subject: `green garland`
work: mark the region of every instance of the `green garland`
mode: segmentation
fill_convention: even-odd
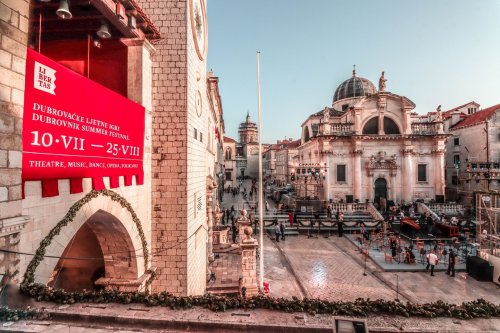
[[[7,306],[0,306],[0,322],[16,321],[20,320],[39,319],[46,319],[48,316],[40,310],[28,307],[25,309],[12,309]]]
[[[358,299],[354,302],[334,301],[328,301],[317,299],[307,299],[300,300],[295,297],[291,299],[267,297],[261,295],[248,298],[243,297],[233,298],[207,295],[201,296],[195,296],[177,297],[165,292],[150,294],[143,292],[126,293],[115,290],[68,292],[53,289],[42,284],[33,284],[25,289],[28,295],[39,301],[46,301],[61,304],[73,304],[78,302],[97,303],[118,303],[122,304],[139,303],[148,306],[157,306],[168,307],[172,309],[189,309],[196,306],[205,308],[215,311],[222,311],[238,309],[264,309],[291,312],[304,312],[311,315],[322,314],[350,316],[387,315],[398,315],[406,317],[449,317],[463,319],[500,317],[500,305],[496,305],[482,299],[463,303],[459,305],[446,303],[442,301],[422,304],[403,303],[397,300],[392,301],[382,300]]]
[[[148,270],[149,254],[147,241],[143,231],[141,222],[137,215],[128,201],[117,193],[111,190],[106,189],[99,191],[93,190],[91,191],[81,199],[72,205],[62,220],[57,223],[56,225],[40,243],[39,247],[36,251],[34,256],[28,265],[21,286],[21,291],[25,291],[31,285],[35,283],[35,277],[34,279],[36,269],[44,258],[46,252],[46,248],[50,245],[54,237],[58,235],[63,228],[73,221],[78,211],[86,204],[100,195],[106,196],[118,203],[130,213],[140,236],[143,250],[144,264],[144,268],[147,273],[152,273]],[[152,274],[146,283],[146,288],[148,289],[154,278],[155,274]]]

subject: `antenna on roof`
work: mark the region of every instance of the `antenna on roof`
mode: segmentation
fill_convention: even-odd
[[[353,68],[352,74],[354,78],[355,75],[356,77],[356,66],[354,63]]]

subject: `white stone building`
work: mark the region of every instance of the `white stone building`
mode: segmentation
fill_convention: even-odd
[[[298,183],[313,179],[319,183],[317,195],[323,200],[372,201],[378,202],[380,198],[401,202],[408,202],[418,199],[430,200],[435,199],[442,200],[445,186],[444,169],[445,143],[447,136],[444,132],[442,121],[424,122],[413,111],[415,105],[411,100],[404,96],[385,91],[386,81],[383,75],[380,79],[378,91],[369,80],[358,77],[354,71],[352,77],[340,84],[334,93],[332,106],[313,114],[303,122],[301,144],[298,151],[299,159],[297,170]]]
[[[279,144],[279,148],[276,152],[276,173],[275,177],[277,185],[283,187],[291,182],[291,175],[292,171],[295,167],[293,163],[293,156],[296,156],[298,153],[298,148],[300,144],[301,139],[293,141],[291,138],[290,140],[284,140]]]

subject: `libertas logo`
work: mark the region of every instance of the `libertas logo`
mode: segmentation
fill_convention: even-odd
[[[34,88],[55,95],[55,90],[56,86],[55,83],[56,79],[55,75],[56,71],[51,68],[36,61],[35,60],[34,79]]]

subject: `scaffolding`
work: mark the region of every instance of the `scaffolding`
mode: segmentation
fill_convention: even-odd
[[[492,192],[476,192],[476,238],[480,248],[482,251],[494,256],[500,258],[500,233],[499,235],[500,228],[499,224],[500,210],[500,194]]]

